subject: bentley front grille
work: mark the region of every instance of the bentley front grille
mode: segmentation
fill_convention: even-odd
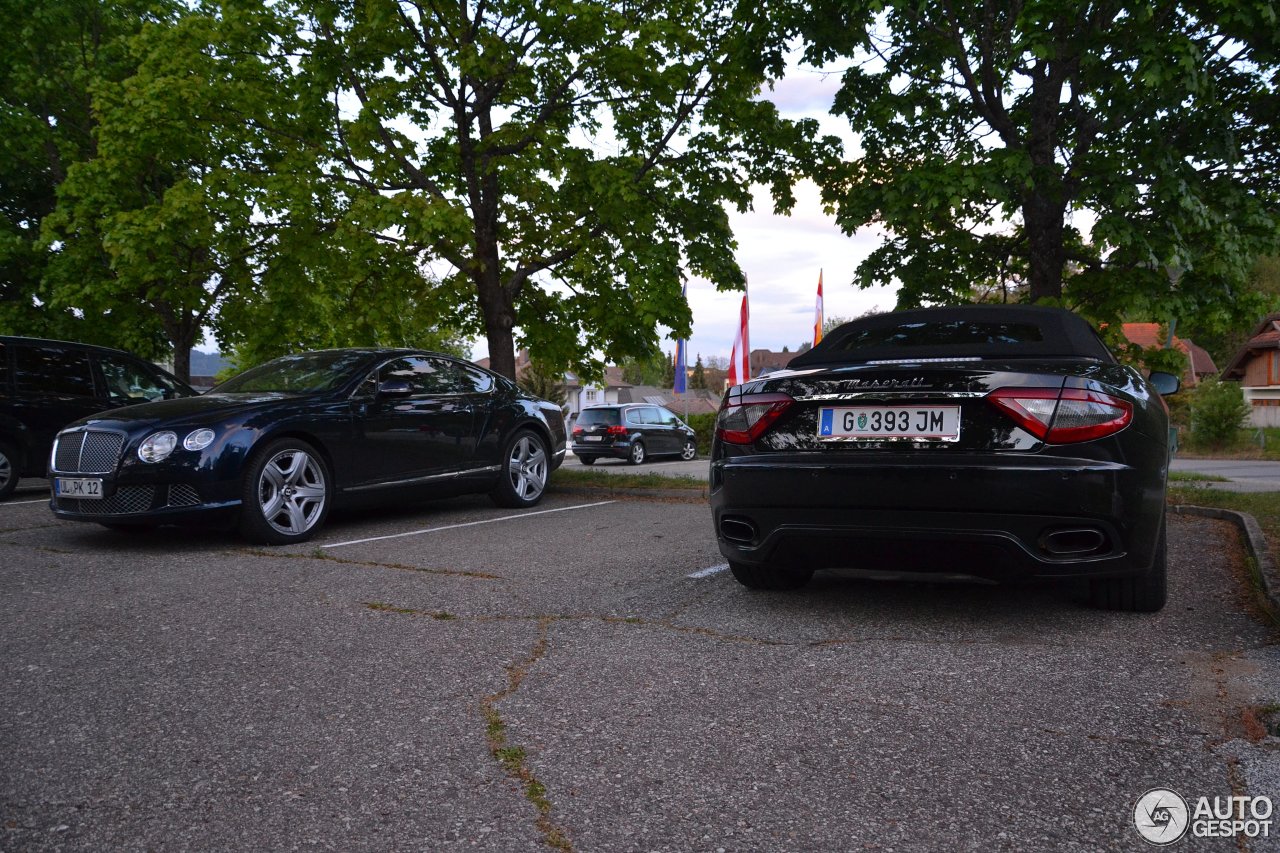
[[[63,433],[57,437],[54,452],[54,470],[59,473],[74,474],[105,474],[115,470],[124,441],[123,433],[96,430]]]

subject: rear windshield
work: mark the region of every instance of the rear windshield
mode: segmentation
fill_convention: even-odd
[[[816,364],[923,359],[1034,358],[1082,357],[1107,361],[1114,360],[1089,322],[1065,310],[1020,306],[965,306],[951,308],[919,309],[872,316],[855,320],[832,331],[818,346],[791,361],[791,368]]]
[[[912,348],[951,345],[973,346],[1012,345],[1043,341],[1042,330],[1037,325],[1012,323],[989,323],[958,321],[904,323],[883,328],[857,330],[841,339],[839,348],[847,351],[874,346]]]
[[[613,426],[619,424],[619,411],[615,409],[601,409],[599,410],[586,410],[581,413],[576,423],[579,425],[588,426],[598,425]]]

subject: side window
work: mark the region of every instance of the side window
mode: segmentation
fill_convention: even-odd
[[[145,365],[115,356],[103,355],[98,358],[105,382],[108,396],[113,401],[140,402],[158,400],[173,396],[174,387],[156,372],[149,370]]]
[[[473,390],[459,366],[446,360],[422,357],[411,357],[396,360],[382,367],[381,378],[384,381],[391,379],[409,381],[413,395],[452,394]]]
[[[490,391],[494,386],[494,379],[488,374],[478,369],[462,365],[460,367],[464,380],[467,385],[467,391],[481,393]]]
[[[677,425],[682,422],[677,415],[665,408],[661,407],[657,408],[660,422],[667,425]]]
[[[640,410],[641,416],[641,423],[653,425],[662,423],[658,411],[657,407],[645,407]]]
[[[641,416],[641,409],[627,409],[625,412],[625,419],[627,423],[638,425],[644,422]]]
[[[50,346],[15,346],[15,371],[16,389],[19,394],[38,396],[50,395],[91,398],[95,396],[90,360],[86,352]]]

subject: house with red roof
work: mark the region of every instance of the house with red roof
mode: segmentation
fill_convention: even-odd
[[[1211,354],[1189,340],[1173,336],[1172,346],[1185,354],[1188,364],[1181,381],[1184,387],[1193,387],[1202,379],[1219,374]],[[1162,326],[1157,323],[1123,323],[1122,332],[1128,341],[1144,348],[1165,348],[1169,342],[1167,334],[1162,334]]]
[[[1256,326],[1249,340],[1240,348],[1222,373],[1222,379],[1240,381],[1245,402],[1251,407],[1250,421],[1253,426],[1280,426],[1280,312],[1270,314]]]

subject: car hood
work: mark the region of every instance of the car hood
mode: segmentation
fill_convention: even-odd
[[[227,416],[257,409],[266,409],[285,403],[299,404],[312,398],[309,396],[272,392],[225,394],[210,393],[199,396],[139,404],[101,412],[79,419],[68,426],[73,427],[97,424],[128,428],[132,426],[152,425],[164,422],[180,422],[221,419]]]

